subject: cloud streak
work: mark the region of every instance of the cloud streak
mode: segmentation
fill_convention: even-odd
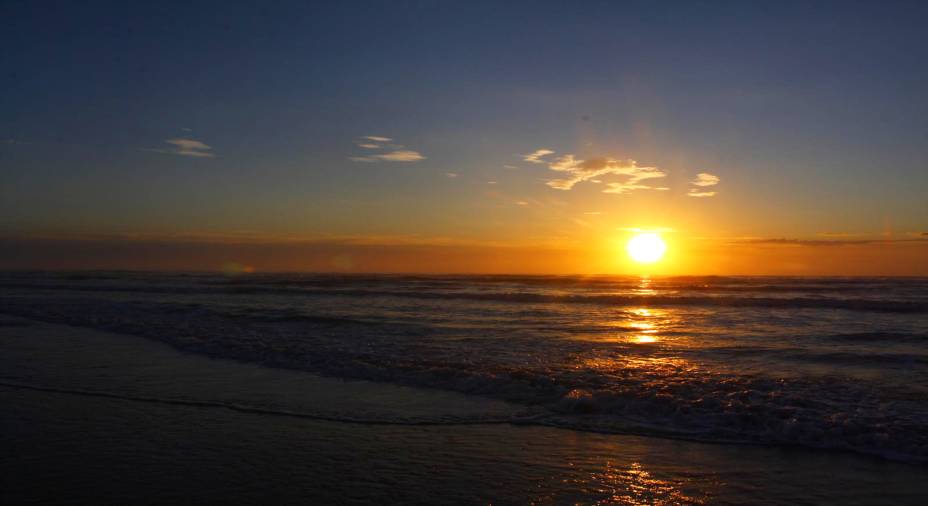
[[[372,154],[359,156],[350,156],[349,160],[357,162],[373,163],[380,162],[416,162],[426,158],[418,151],[407,149],[402,145],[396,144],[392,144],[393,139],[388,137],[371,135],[361,137],[355,143],[358,147],[369,150],[376,151]]]
[[[376,162],[380,161],[397,162],[413,162],[425,159],[419,152],[411,150],[397,150],[389,152],[367,156],[350,157],[351,160],[358,162]]]
[[[595,184],[604,182],[599,178],[612,175],[625,177],[624,181],[615,181],[605,182],[606,187],[602,192],[607,193],[622,194],[637,190],[664,190],[668,188],[652,186],[645,181],[666,177],[666,173],[656,167],[644,166],[639,166],[635,160],[621,160],[605,157],[595,158],[587,160],[579,159],[572,154],[567,154],[551,161],[548,165],[549,169],[560,174],[560,177],[546,181],[547,186],[560,190],[570,190],[579,183],[588,181]]]
[[[541,164],[545,163],[545,161],[541,159],[556,152],[545,148],[541,148],[529,154],[523,155],[523,161],[532,163]]]
[[[712,197],[716,195],[715,191],[705,189],[716,185],[720,182],[720,178],[718,176],[708,173],[699,173],[695,180],[691,181],[690,184],[696,187],[689,190],[687,195],[691,197],[702,198]]]
[[[364,136],[360,138],[363,139],[374,142],[381,143],[391,142],[394,139],[390,138],[381,136],[376,136],[371,135],[367,136]]]
[[[165,143],[172,145],[167,148],[151,149],[151,151],[192,157],[211,158],[216,156],[211,152],[212,147],[198,140],[186,138],[165,139]]]
[[[814,247],[825,246],[844,246],[857,245],[880,244],[907,243],[923,243],[928,242],[928,239],[855,239],[833,240],[798,239],[786,238],[753,238],[749,239],[744,239],[736,242],[741,244],[764,245],[781,245],[804,246]]]
[[[714,186],[720,182],[720,177],[707,173],[698,173],[696,179],[691,184],[701,187]]]

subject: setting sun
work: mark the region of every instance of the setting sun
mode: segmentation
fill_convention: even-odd
[[[640,263],[652,263],[661,259],[666,251],[666,244],[657,233],[641,233],[629,240],[626,246],[628,253],[633,260]]]
[[[581,504],[928,504],[928,64],[928,0],[733,2],[306,1],[61,1],[0,1],[0,150],[0,500],[0,504],[173,503],[183,496],[207,503],[344,503]]]

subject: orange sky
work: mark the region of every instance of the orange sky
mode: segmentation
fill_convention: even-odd
[[[207,271],[252,269],[258,271],[474,273],[720,275],[928,275],[928,241],[918,238],[891,240],[814,240],[810,241],[686,238],[672,232],[662,234],[669,246],[662,261],[648,265],[637,264],[628,258],[624,245],[631,232],[619,232],[610,237],[584,242],[556,244],[501,243],[380,238],[327,238],[305,239],[257,238],[123,237],[17,238],[0,240],[0,269],[42,268],[55,269],[151,269]]]
[[[928,35],[920,6],[861,4],[849,9],[803,2],[739,2],[736,17],[731,6],[686,2],[666,8],[613,2],[528,9],[518,3],[462,4],[450,10],[442,2],[386,3],[373,11],[338,2],[297,2],[255,17],[241,10],[217,18],[212,8],[189,6],[188,24],[163,21],[159,2],[124,2],[136,23],[130,35],[92,27],[125,25],[126,13],[69,2],[56,4],[54,17],[44,14],[43,2],[13,2],[10,29],[0,30],[4,48],[4,99],[0,125],[0,268],[64,268],[220,270],[229,265],[249,265],[260,271],[731,274],[925,275],[928,262],[928,145],[926,137]],[[665,261],[646,268],[628,262],[622,244],[632,229],[660,229],[670,246]]]

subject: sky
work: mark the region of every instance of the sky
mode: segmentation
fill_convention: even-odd
[[[0,268],[228,269],[384,272],[640,273],[621,248],[636,231],[658,231],[668,243],[668,255],[647,274],[928,275],[928,2],[440,2],[58,2],[13,0],[0,4]]]

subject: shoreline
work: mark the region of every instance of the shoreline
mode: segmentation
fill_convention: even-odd
[[[220,472],[222,487],[208,491],[212,500],[218,494],[232,503],[256,502],[268,488],[248,473],[278,482],[281,503],[309,498],[330,502],[372,502],[386,495],[406,502],[589,502],[611,498],[620,500],[673,501],[683,504],[796,501],[823,503],[835,500],[877,502],[890,497],[898,504],[916,504],[924,498],[919,477],[923,467],[838,451],[693,442],[660,437],[587,432],[542,425],[511,423],[522,407],[461,394],[355,380],[339,380],[183,352],[149,339],[37,322],[28,326],[0,326],[4,383],[31,383],[32,390],[0,385],[0,397],[9,408],[1,418],[11,450],[0,465],[16,486],[5,492],[11,503],[40,499],[63,503],[42,489],[71,490],[72,496],[108,502],[86,483],[115,488],[112,503],[136,499],[141,472],[149,480],[145,494],[156,502],[175,500],[171,475],[181,471],[205,479]],[[279,475],[281,458],[309,481],[292,482]],[[103,397],[53,392],[49,389],[96,391],[109,385]],[[313,407],[313,418],[267,415]],[[256,404],[258,411],[225,409],[231,400]],[[338,484],[339,475],[355,475],[370,464],[369,476]],[[114,474],[130,486],[104,485],[104,476]],[[74,447],[89,469],[78,469]],[[66,484],[56,484],[42,476],[56,476]],[[39,382],[68,386],[40,387]],[[364,464],[359,455],[377,462]]]

